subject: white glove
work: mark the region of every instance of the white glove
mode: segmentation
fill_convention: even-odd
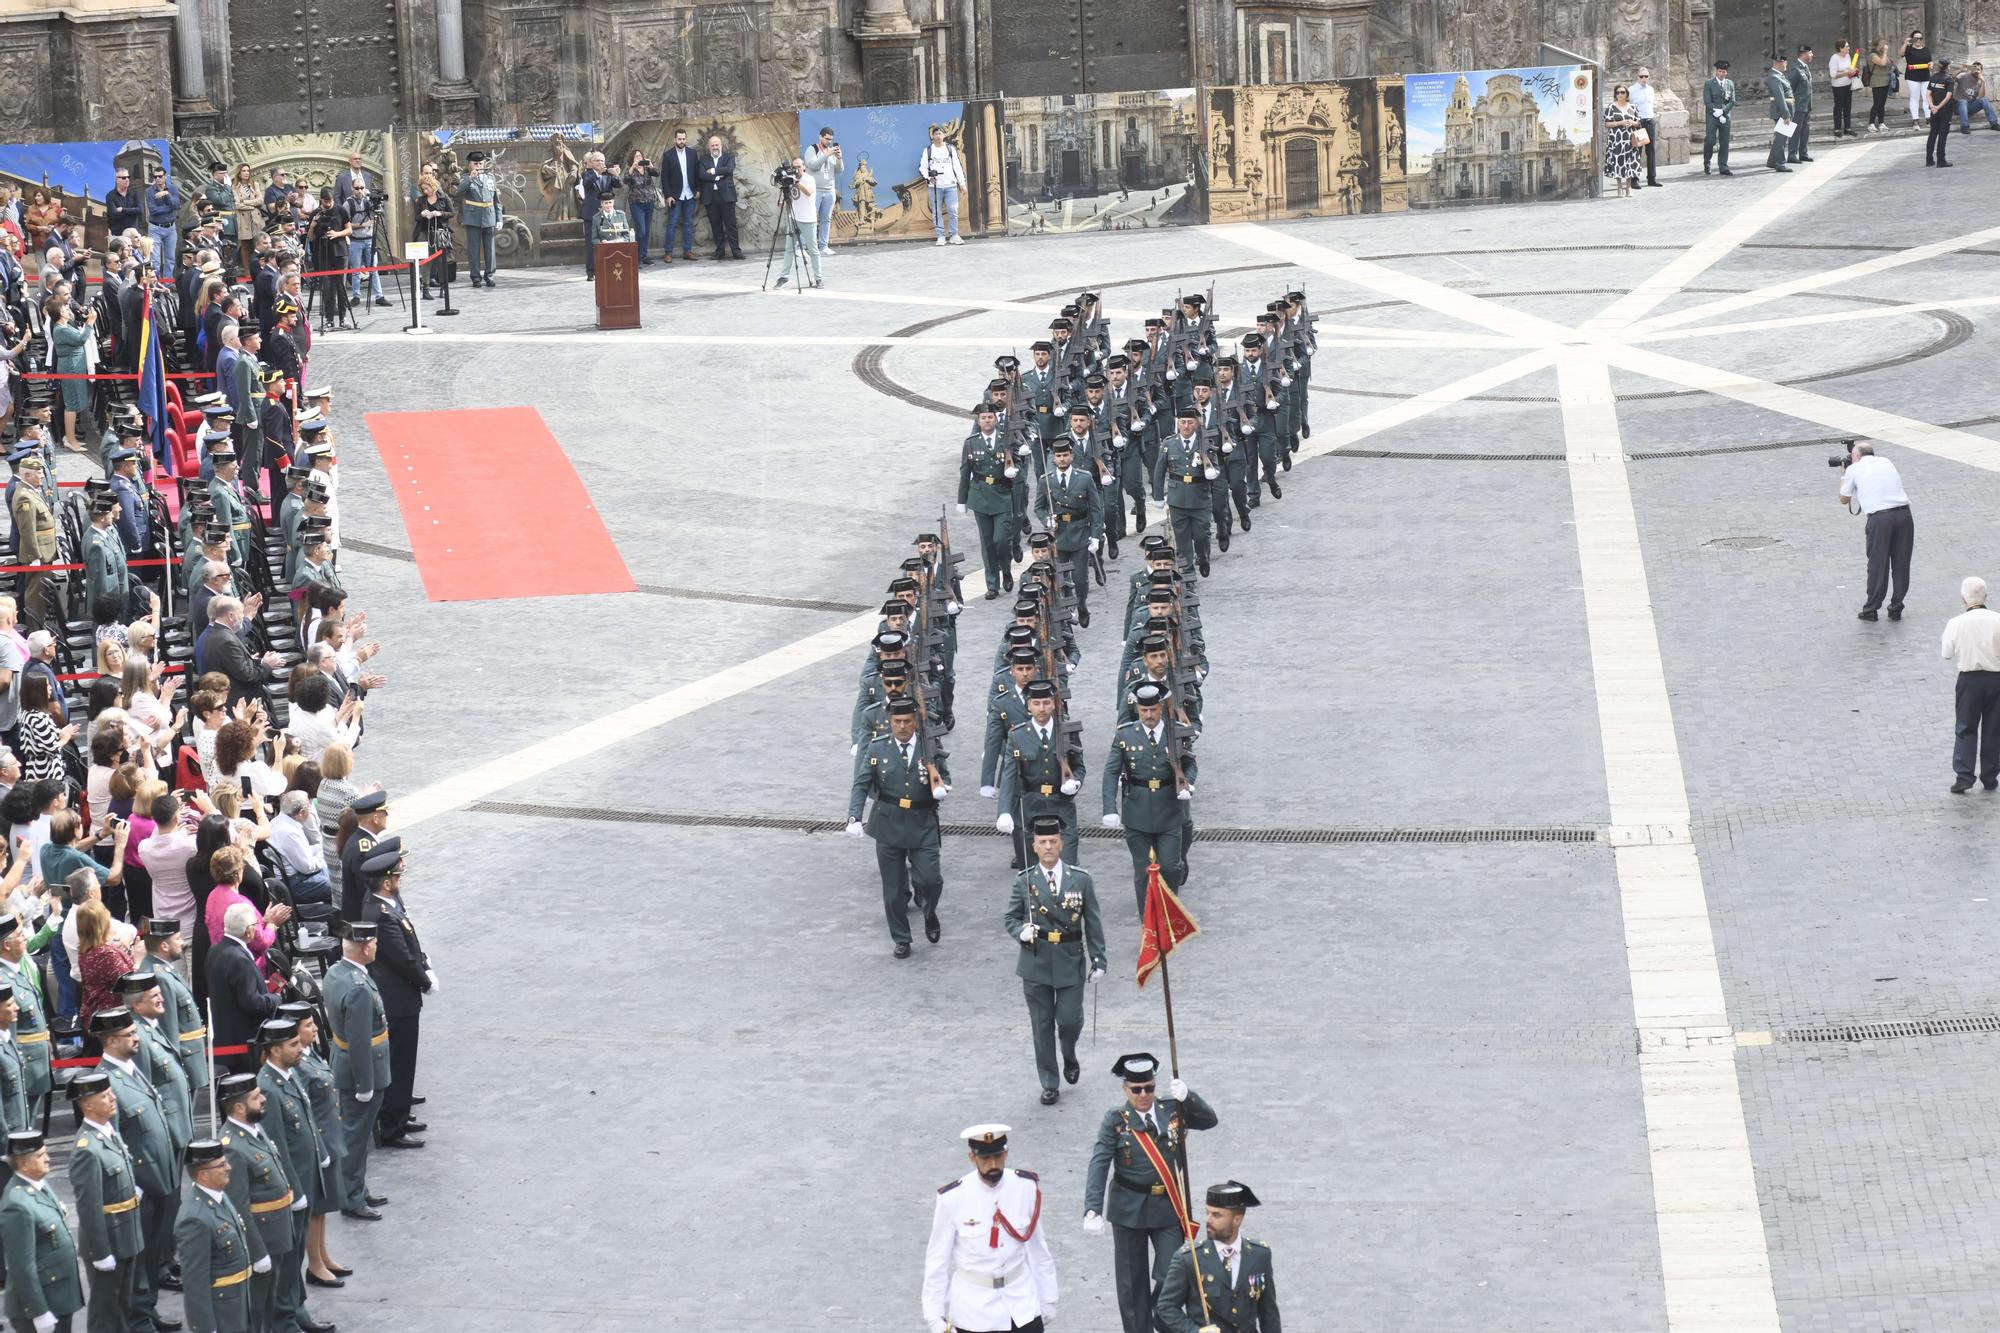
[[[32,1326],[36,1333],[51,1333],[57,1327],[57,1317],[51,1312],[46,1312],[33,1318]]]
[[[432,969],[426,969],[426,976],[432,993],[441,993],[441,985],[434,970]]]
[[[368,1092],[358,1092],[354,1094],[356,1102],[365,1104],[371,1101],[374,1094],[372,1090]]]
[[[949,1333],[950,1325],[947,1320],[937,1316],[937,1318],[928,1318],[926,1322],[929,1333]]]
[[[1282,387],[1288,387],[1293,383],[1292,378],[1288,375],[1280,375],[1279,382]]]
[[[861,821],[856,820],[848,822],[846,829],[847,836],[852,839],[861,839],[864,835],[864,826]]]
[[[989,785],[982,785],[979,789],[979,794],[982,799],[993,799],[996,794],[996,787]]]
[[[1092,970],[1089,974],[1087,979],[1090,984],[1096,984],[1100,982],[1105,975],[1105,969],[1100,967]]]
[[[940,784],[933,786],[931,790],[934,800],[942,801],[949,793],[949,787],[945,785]]]
[[[110,1272],[115,1270],[117,1261],[115,1255],[108,1255],[104,1258],[92,1262],[93,1269],[100,1272]]]
[[[1083,1222],[1083,1228],[1086,1233],[1092,1235],[1102,1235],[1107,1227],[1104,1220],[1097,1212],[1086,1212]]]
[[[1115,828],[1120,827],[1121,821],[1120,816],[1115,812],[1104,814],[1101,822],[1104,827],[1111,828]]]
[[[1225,440],[1222,446],[1222,451],[1225,455],[1233,453],[1235,445],[1232,441]]]
[[[1182,788],[1177,791],[1177,799],[1184,802],[1192,800],[1193,790],[1191,787]]]
[[[1066,796],[1075,796],[1080,789],[1080,781],[1074,778],[1062,782],[1060,790]]]
[[[1107,475],[1100,479],[1100,485],[1106,488],[1113,487],[1116,483],[1116,477]]]
[[[850,757],[858,756],[858,742],[850,746]]]
[[[267,1255],[251,1264],[252,1272],[261,1275],[271,1272],[272,1265],[271,1258]]]
[[[1003,834],[1011,834],[1014,830],[1014,821],[1011,813],[1001,813],[996,821],[996,829]]]
[[[1003,470],[1003,476],[1009,479],[1017,477],[1019,471],[1017,467],[1010,465]]]
[[[1212,467],[1204,468],[1204,477],[1208,480],[1215,480],[1219,475],[1218,470]]]
[[[958,504],[956,507],[956,512],[962,515],[966,513],[968,508],[963,504]]]
[[[1016,447],[1016,455],[1024,457],[1031,453],[1031,446],[1027,443],[1023,443]]]
[[[1031,924],[1022,926],[1019,936],[1022,943],[1033,943],[1036,933],[1036,928]]]
[[[958,615],[962,610],[962,606],[954,600],[948,600],[945,609],[947,615]]]
[[[1179,377],[1180,372],[1170,367],[1165,371],[1165,377],[1170,383]]]
[[[302,1211],[309,1207],[311,1201],[302,1194],[293,1201],[290,1211]]]
[[[1170,1080],[1169,1089],[1170,1097],[1177,1102],[1186,1101],[1188,1094],[1187,1084],[1176,1076]]]
[[[1099,545],[1099,539],[1094,537],[1089,539],[1087,549],[1089,553],[1094,554],[1097,552]]]
[[[1045,1327],[1054,1323],[1055,1309],[1053,1305],[1043,1303],[1040,1316],[1041,1321]]]

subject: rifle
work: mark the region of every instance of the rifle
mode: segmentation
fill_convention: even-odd
[[[949,755],[938,747],[935,729],[930,722],[930,706],[925,690],[925,682],[931,671],[933,641],[940,647],[944,639],[942,631],[932,631],[932,616],[938,605],[937,581],[927,565],[920,580],[916,641],[922,653],[912,664],[910,675],[912,693],[916,707],[916,729],[917,751],[922,760],[930,787],[945,786],[938,764]],[[941,520],[940,539],[942,548],[948,552],[947,536]],[[950,565],[945,563],[948,582]]]
[[[1063,782],[1068,783],[1073,777],[1068,755],[1073,739],[1080,745],[1081,724],[1069,717],[1069,690],[1066,676],[1057,674],[1055,662],[1055,639],[1061,628],[1051,609],[1052,598],[1041,598],[1040,602],[1038,631],[1041,637],[1041,651],[1043,659],[1043,677],[1056,686],[1056,710],[1053,737],[1058,749],[1059,764]]]
[[[962,578],[959,569],[965,558],[963,554],[954,551],[949,535],[949,522],[946,510],[941,506],[938,528],[940,551],[938,566],[945,583],[944,600],[955,601],[962,605]]]

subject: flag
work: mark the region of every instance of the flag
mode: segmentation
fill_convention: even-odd
[[[145,420],[148,439],[155,464],[170,465],[166,426],[167,395],[164,362],[158,330],[152,319],[154,290],[149,284],[142,310],[142,325],[139,344],[137,405]]]
[[[1147,897],[1142,923],[1142,937],[1137,960],[1137,983],[1142,989],[1151,975],[1177,947],[1200,930],[1198,925],[1178,898],[1164,882],[1158,862],[1149,865]]]

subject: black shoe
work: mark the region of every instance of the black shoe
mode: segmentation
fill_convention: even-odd
[[[400,1133],[383,1139],[378,1146],[384,1149],[414,1150],[423,1148],[425,1144],[424,1140],[412,1137],[405,1133]]]
[[[734,260],[743,260],[745,257],[743,253],[739,250],[731,252],[731,257]]]
[[[177,1274],[169,1273],[155,1279],[154,1285],[163,1290],[176,1291],[182,1290],[182,1284]]]
[[[1950,162],[1941,160],[1937,164],[1938,167],[1943,168],[1953,166]]]
[[[1073,1085],[1079,1082],[1081,1069],[1073,1051],[1065,1055],[1064,1060],[1063,1075],[1066,1082]]]
[[[911,953],[911,943],[905,942],[896,942],[893,952],[893,956],[898,959],[907,959]]]
[[[1114,561],[1119,558],[1119,547],[1116,539],[1107,539],[1107,559]]]
[[[1286,455],[1281,461],[1281,470],[1288,473],[1291,469],[1292,464],[1289,450]]]
[[[1218,533],[1218,545],[1221,552],[1226,553],[1229,551],[1231,543],[1230,530],[1224,529]]]
[[[427,1131],[427,1123],[411,1119],[404,1122],[400,1130],[405,1133],[419,1133]]]
[[[1199,574],[1205,578],[1209,576],[1210,572],[1210,563],[1207,556],[1197,554],[1197,566]]]
[[[1781,173],[1790,173],[1791,167],[1780,165],[1770,169],[1776,172]]]
[[[1050,1087],[1042,1090],[1040,1096],[1040,1103],[1045,1106],[1054,1105],[1059,1099],[1060,1094],[1058,1089]]]
[[[1078,623],[1080,628],[1088,628],[1090,624],[1090,618],[1087,608],[1083,607],[1079,607],[1078,612]]]
[[[774,288],[781,288],[789,283],[789,276],[780,276],[774,285]]]
[[[369,1221],[381,1220],[382,1214],[372,1208],[365,1207],[361,1208],[343,1208],[340,1214],[354,1219]]]
[[[183,1328],[183,1322],[156,1313],[151,1316],[152,1324],[157,1333],[176,1333]]]
[[[1961,780],[1955,782],[1949,789],[1951,794],[1964,794],[1969,791],[1972,785],[1971,781]]]
[[[984,594],[984,599],[989,601],[998,599],[999,594],[998,589],[990,589]]]
[[[1992,779],[1982,779],[1981,784],[1984,790],[1988,792],[1992,792],[2000,788],[2000,780]]]
[[[1887,611],[1887,617],[1891,622],[1902,620],[1902,610],[1898,608],[1892,608]]]
[[[364,1196],[364,1201],[367,1206],[378,1208],[390,1203],[389,1197],[367,1192]],[[346,1275],[352,1270],[344,1270],[342,1276]]]
[[[336,1325],[333,1321],[317,1321],[301,1312],[294,1316],[296,1324],[301,1333],[335,1333]]]
[[[1710,166],[1705,164],[1703,169],[1704,175],[1708,175],[1712,174]]]
[[[426,1097],[413,1095],[409,1100],[412,1106],[424,1105],[427,1101]]]
[[[337,1277],[329,1278],[322,1278],[308,1271],[306,1275],[306,1281],[308,1285],[332,1289],[344,1288],[345,1281]]]
[[[1274,499],[1282,499],[1282,492],[1278,484],[1274,478],[1266,482],[1268,488]]]
[[[1246,508],[1238,514],[1243,529],[1247,534],[1252,528],[1252,521]]]
[[[1877,611],[1865,609],[1858,613],[1858,619],[1863,621],[1874,622],[1880,620]]]
[[[1651,188],[1662,188],[1661,183],[1655,180],[1647,181],[1647,186]]]
[[[1011,591],[1015,587],[1014,578],[1010,569],[1003,569],[1002,574],[1002,585],[1004,589]]]
[[[1723,177],[1732,177],[1734,173],[1725,168],[1719,170],[1718,174]]]
[[[935,913],[925,914],[925,936],[930,943],[935,944],[939,941],[941,934],[941,925]]]
[[[1809,155],[1802,155],[1796,160],[1800,162],[1813,162],[1815,159]]]
[[[1147,525],[1146,510],[1142,507],[1137,507],[1134,512],[1134,532],[1143,532]]]
[[[1020,857],[1016,856],[1010,860],[1010,869],[1018,872],[1026,868],[1023,861]]]
[[[1303,439],[1311,439],[1311,429],[1309,424],[1301,424],[1300,434]]]
[[[375,297],[373,304],[378,307],[388,307],[394,304],[385,297]]]

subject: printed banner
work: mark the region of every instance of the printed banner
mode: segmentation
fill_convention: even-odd
[[[168,141],[164,139],[0,145],[0,188],[9,200],[20,199],[25,255],[36,255],[45,250],[52,230],[61,226],[70,237],[76,225],[84,227],[87,248],[101,252],[108,238],[104,198],[115,186],[117,171],[129,173],[131,189],[144,191],[167,165]]]
[[[802,148],[816,143],[821,128],[830,128],[841,151],[837,202],[832,225],[833,242],[904,237],[932,237],[935,199],[920,169],[933,125],[945,127],[947,144],[956,149],[963,163],[968,188],[959,194],[959,226],[968,229],[973,196],[982,192],[983,179],[967,146],[966,103],[953,102],[808,110],[798,114],[798,141]]]
[[[1358,215],[1403,210],[1406,205],[1403,166],[1404,129],[1401,79],[1385,78],[1280,86],[1247,86],[1210,89],[1206,114],[1209,220],[1215,222]]]
[[[1194,165],[1200,121],[1192,88],[1152,91],[1014,98],[1004,100],[1005,186],[1008,234],[1018,235],[1149,228],[1201,223]]]
[[[315,267],[342,267],[347,259],[339,240],[324,243],[311,240],[313,218],[323,204],[338,205],[357,170],[365,177],[371,196],[380,196],[375,230],[380,246],[375,262],[392,262],[400,257],[400,240],[407,235],[403,194],[406,188],[387,134],[379,131],[333,133],[180,139],[172,142],[171,171],[182,198],[182,227],[207,209],[232,220],[229,235],[240,245],[254,238],[255,229],[274,230],[273,221],[259,210],[267,189],[281,179],[288,193],[296,190],[300,209],[288,225],[303,242]],[[239,210],[234,199],[238,182],[246,180],[257,203]],[[210,167],[222,166],[220,181]]]
[[[1408,174],[1412,208],[1586,197],[1594,192],[1595,99],[1590,68],[1576,65],[1412,75],[1405,78],[1408,127]]]
[[[577,189],[586,155],[601,148],[594,125],[586,124],[438,129],[399,137],[399,156],[410,155],[404,172],[413,183],[425,168],[437,175],[442,192],[457,203],[460,186],[468,171],[467,156],[475,150],[487,153],[486,169],[496,182],[500,215],[493,240],[496,257],[501,268],[583,261],[583,226]],[[457,232],[456,253],[466,255],[462,225]]]

